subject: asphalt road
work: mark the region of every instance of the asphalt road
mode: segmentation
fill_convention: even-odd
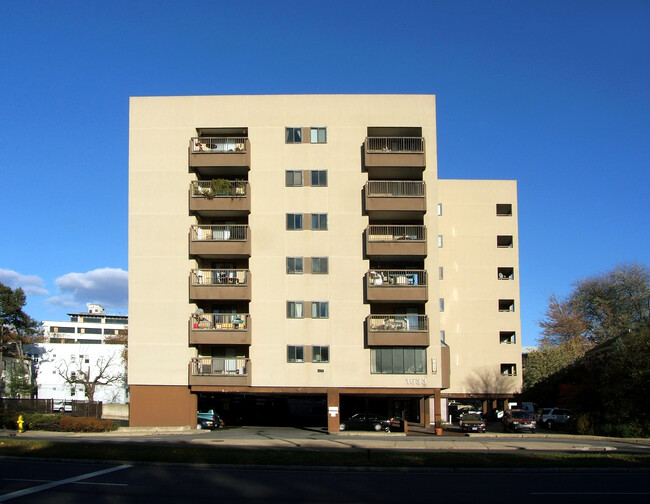
[[[231,503],[363,503],[430,502],[442,499],[446,502],[499,503],[514,499],[528,503],[570,502],[575,503],[641,503],[650,497],[649,472],[624,470],[436,470],[390,469],[386,470],[350,469],[343,470],[283,468],[259,469],[229,469],[194,466],[139,464],[99,464],[56,461],[40,461],[0,459],[0,502],[52,504],[88,503],[97,504],[118,502],[128,504],[149,501],[157,504],[206,502]]]

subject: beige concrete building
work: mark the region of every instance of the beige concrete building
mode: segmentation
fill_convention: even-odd
[[[450,399],[482,399],[487,409],[521,390],[521,351],[520,338],[516,182],[508,181],[437,180],[435,97],[431,95],[293,95],[259,96],[136,97],[130,100],[129,205],[129,377],[131,396],[131,425],[196,425],[196,410],[215,409],[229,422],[258,423],[318,422],[335,431],[344,417],[366,411],[425,425],[446,414]]]

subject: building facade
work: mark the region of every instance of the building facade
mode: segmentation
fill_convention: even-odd
[[[493,401],[510,397],[521,389],[516,182],[507,181],[438,180],[434,95],[292,95],[276,96],[135,97],[130,100],[129,177],[129,377],[131,400],[131,425],[196,425],[196,410],[214,409],[231,422],[295,422],[299,418],[320,422],[333,432],[343,418],[364,410],[425,425],[446,414],[446,403],[453,399],[481,399],[488,408]]]
[[[69,313],[70,321],[43,321],[43,341],[25,346],[25,353],[31,357],[34,370],[38,399],[71,400],[88,400],[84,386],[80,384],[72,384],[67,378],[72,379],[85,373],[88,377],[87,382],[110,383],[97,386],[93,399],[105,403],[125,404],[128,400],[128,393],[126,383],[125,342],[128,329],[128,317],[123,315],[113,315],[105,313],[102,306],[95,304],[88,304],[88,312]]]

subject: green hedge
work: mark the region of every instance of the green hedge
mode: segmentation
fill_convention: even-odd
[[[101,420],[94,418],[64,416],[60,414],[51,414],[29,413],[11,412],[13,413],[0,413],[0,428],[17,430],[17,424],[18,416],[22,414],[23,420],[23,430],[34,430],[64,432],[107,432],[116,430],[119,424],[111,420]]]

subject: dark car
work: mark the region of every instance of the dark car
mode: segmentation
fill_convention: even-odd
[[[212,410],[207,411],[209,412],[197,412],[197,429],[207,429],[211,430],[221,428],[224,424],[219,415]]]
[[[341,431],[350,430],[369,430],[391,432],[392,419],[388,419],[378,415],[371,414],[357,413],[341,423],[340,428]]]
[[[471,412],[467,413],[463,414],[460,420],[460,425],[461,431],[466,432],[486,432],[486,424],[481,413]]]
[[[531,412],[524,410],[511,410],[504,413],[502,421],[504,432],[510,431],[515,432],[529,432],[534,433],[536,429],[536,421],[533,414]]]

